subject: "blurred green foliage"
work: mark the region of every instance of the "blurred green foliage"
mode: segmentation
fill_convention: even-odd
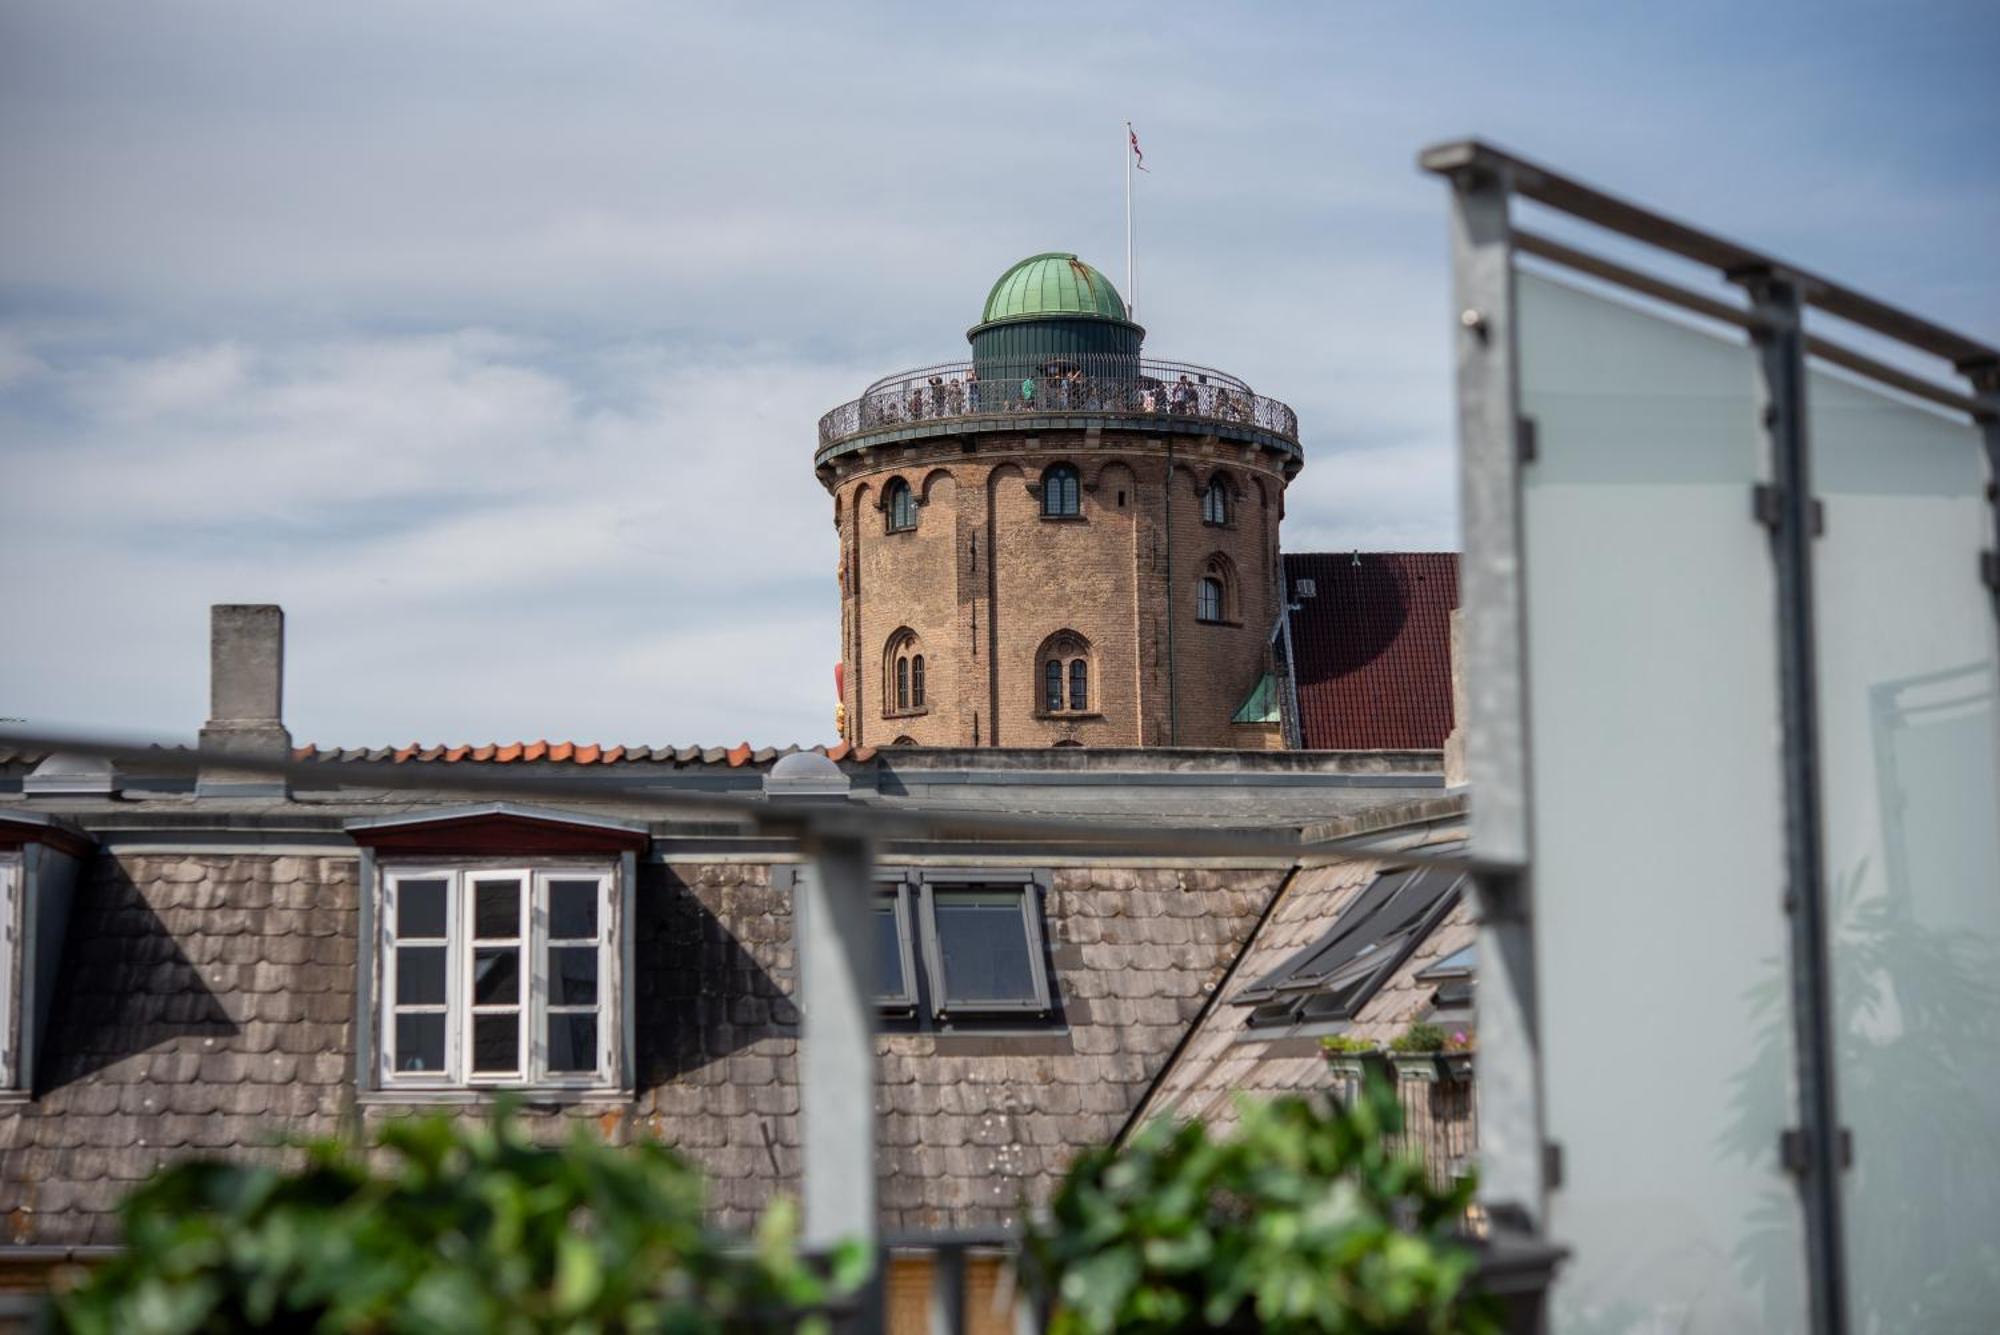
[[[373,1155],[332,1140],[304,1145],[305,1163],[294,1171],[209,1161],[176,1163],[136,1190],[122,1206],[127,1248],[56,1305],[57,1328],[85,1335],[179,1335],[183,1332],[425,1332],[429,1335],[666,1332],[682,1335],[824,1328],[816,1310],[860,1284],[871,1261],[860,1244],[841,1250],[824,1269],[807,1264],[794,1249],[796,1210],[783,1199],[767,1210],[749,1247],[707,1226],[701,1175],[671,1150],[654,1144],[608,1146],[579,1125],[565,1146],[534,1145],[503,1107],[485,1124],[444,1115],[397,1119],[383,1128]]]
[[[1401,1127],[1401,1107],[1387,1082],[1370,1076],[1356,1100],[1327,1108],[1300,1098],[1241,1104],[1240,1126],[1225,1139],[1214,1139],[1201,1122],[1147,1124],[1123,1148],[1088,1151],[1075,1162],[1055,1196],[1048,1219],[1030,1229],[1025,1271],[1052,1312],[1051,1335],[1164,1334],[1209,1329],[1258,1330],[1283,1335],[1376,1332],[1488,1332],[1498,1329],[1493,1307],[1470,1291],[1478,1256],[1460,1232],[1474,1186],[1435,1189],[1420,1162],[1393,1149],[1389,1139]]]

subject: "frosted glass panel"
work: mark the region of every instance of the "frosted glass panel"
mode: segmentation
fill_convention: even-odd
[[[1783,890],[1784,849],[1773,574],[1766,533],[1752,518],[1752,486],[1765,478],[1756,359],[1750,349],[1523,272],[1519,287],[1523,411],[1537,423],[1537,458],[1523,468],[1537,946],[1547,1132],[1562,1152],[1562,1184],[1551,1194],[1549,1234],[1574,1250],[1558,1277],[1551,1313],[1557,1332],[1721,1332],[1797,1330],[1803,1321],[1802,1223],[1776,1148],[1793,1106]]]
[[[1854,1134],[1856,1159],[1845,1180],[1850,1296],[1858,1332],[1989,1331],[2000,1321],[2000,978],[2000,736],[1996,736],[1994,609],[1978,575],[1978,552],[1990,543],[1983,454],[1974,428],[1829,375],[1814,374],[1808,386],[1816,492],[1824,501],[1827,528],[1815,551],[1826,847],[1833,899],[1834,999],[1842,1117]]]

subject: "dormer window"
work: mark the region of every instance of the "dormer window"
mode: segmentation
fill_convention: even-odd
[[[511,808],[482,808],[349,825],[364,854],[364,875],[371,884],[373,968],[364,971],[371,1027],[369,1097],[423,1099],[493,1088],[608,1094],[629,1086],[631,1006],[629,921],[637,852],[647,843],[644,828],[560,813]]]
[[[383,977],[388,1023],[383,1027],[383,1068],[389,1083],[502,1084],[608,1083],[613,1066],[614,1026],[605,1022],[606,984],[615,970],[609,957],[612,872],[581,864],[562,868],[435,868],[383,871]]]

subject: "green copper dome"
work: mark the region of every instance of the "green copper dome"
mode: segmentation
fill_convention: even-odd
[[[1013,265],[996,281],[985,303],[981,324],[1014,319],[1052,316],[1093,317],[1121,321],[1129,320],[1124,302],[1109,280],[1099,271],[1069,253],[1050,252],[1032,256]]]

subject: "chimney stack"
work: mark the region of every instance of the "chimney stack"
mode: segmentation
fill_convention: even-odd
[[[216,605],[211,608],[211,713],[200,734],[201,747],[259,760],[287,761],[292,742],[282,720],[283,652],[283,611],[279,605]],[[197,797],[287,797],[289,788],[282,777],[210,764],[200,770],[196,789]]]

